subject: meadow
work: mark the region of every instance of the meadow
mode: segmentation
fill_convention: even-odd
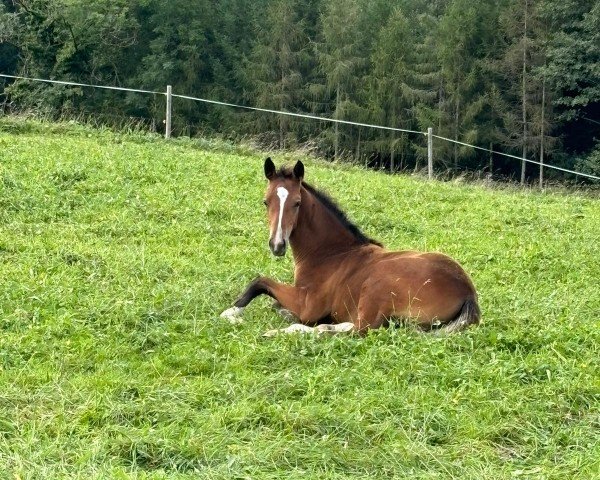
[[[244,324],[232,325],[217,318],[252,278],[261,273],[288,282],[292,277],[292,259],[271,257],[262,198],[264,153],[226,141],[178,139],[170,141],[139,132],[125,134],[73,124],[54,124],[4,118],[0,120],[0,479],[296,479],[399,478],[424,479],[600,479],[600,199],[582,191],[520,189],[390,175],[288,153],[270,152],[277,164],[302,158],[306,165],[306,181],[329,192],[365,232],[392,249],[440,250],[459,260],[475,281],[483,313],[483,324],[458,335],[436,337],[400,327],[372,332],[365,337],[296,335],[262,338],[263,331],[287,325],[262,297],[247,307]]]

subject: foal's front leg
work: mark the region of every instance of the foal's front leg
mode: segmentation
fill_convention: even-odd
[[[303,315],[307,309],[303,308],[306,304],[307,289],[277,282],[267,277],[259,277],[250,283],[242,295],[234,302],[234,306],[221,313],[221,317],[225,318],[233,322],[240,321],[244,308],[256,297],[263,294],[271,296],[280,304],[282,308],[289,311],[303,323],[315,323],[319,318],[313,319],[309,316]]]

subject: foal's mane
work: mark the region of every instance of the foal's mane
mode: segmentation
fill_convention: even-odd
[[[349,220],[346,214],[329,195],[302,181],[302,186],[318,200],[328,211],[332,213],[349,232],[354,236],[358,243],[362,245],[373,244],[383,247],[383,244],[378,241],[366,236],[356,225]],[[284,179],[290,179],[294,178],[293,170],[288,167],[281,167],[276,173],[276,177]]]

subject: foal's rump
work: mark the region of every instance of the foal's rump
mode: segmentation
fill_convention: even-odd
[[[373,315],[373,309],[367,305],[375,301],[379,306],[377,315],[386,318],[397,318],[410,319],[426,329],[451,322],[461,315],[464,306],[468,303],[470,310],[461,323],[466,326],[479,320],[476,291],[468,275],[457,262],[445,255],[438,253],[410,252],[382,252],[380,260],[374,265],[373,273],[369,279],[367,293],[362,310],[365,315]]]

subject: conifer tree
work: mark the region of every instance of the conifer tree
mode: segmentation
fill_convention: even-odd
[[[550,101],[556,112],[563,143],[562,163],[572,168],[575,157],[580,166],[589,172],[600,172],[600,109],[600,2],[582,2],[575,0],[545,0],[541,7],[542,18],[548,30],[546,45],[545,65],[542,74],[546,81],[546,89],[553,93]]]
[[[245,68],[251,87],[248,100],[253,100],[257,107],[287,111],[296,110],[302,103],[304,88],[303,67],[307,61],[308,38],[304,29],[299,0],[276,0],[269,5],[264,18],[262,27],[259,31],[257,40]],[[285,147],[292,122],[289,117],[284,116],[258,115],[256,128],[261,129],[276,126],[278,134],[278,144],[281,149]]]
[[[454,0],[440,21],[440,26],[437,37],[443,84],[440,90],[444,97],[440,104],[441,111],[440,118],[448,130],[451,138],[469,143],[478,143],[485,135],[477,122],[488,106],[489,99],[485,94],[491,86],[490,79],[485,75],[487,58],[493,54],[496,40],[494,27],[497,23],[497,12],[496,3],[489,0],[474,2],[470,0]],[[456,169],[461,157],[473,157],[476,152],[468,147],[462,147],[455,143],[452,148],[453,165]]]
[[[568,167],[576,165],[596,172],[600,133],[600,5],[597,1],[559,0],[232,0],[188,2],[183,0],[91,0],[85,3],[71,0],[0,0],[0,71],[30,76],[160,90],[171,83],[175,92],[279,110],[307,111],[328,117],[421,130],[432,127],[438,135]],[[223,132],[269,134],[281,148],[296,140],[313,140],[323,153],[339,157],[345,152],[380,163],[405,166],[414,160],[415,169],[426,152],[422,138],[363,128],[254,113],[174,99],[175,127],[195,124]],[[46,84],[4,80],[3,96],[12,106],[49,112],[69,112],[150,117],[160,121],[164,113],[164,98]],[[494,169],[491,156],[455,143],[435,140],[434,157],[439,164]],[[506,161],[495,165],[523,181],[537,170],[523,162]],[[545,174],[541,167],[538,179],[542,186]]]
[[[316,88],[313,84],[313,92],[323,96],[329,103],[328,113],[335,119],[347,119],[351,116],[355,118],[361,115],[359,95],[362,77],[368,64],[363,34],[359,29],[361,12],[359,0],[328,0],[324,7],[324,12],[321,17],[321,40],[317,47],[318,67],[323,79],[322,88]],[[334,158],[338,158],[340,151],[340,126],[336,122],[333,128],[333,140]]]
[[[397,7],[379,33],[372,56],[372,67],[369,84],[370,88],[370,102],[373,113],[373,118],[376,123],[386,126],[408,129],[415,128],[415,106],[421,101],[431,98],[426,91],[421,90],[418,80],[418,75],[416,71],[415,44],[416,39],[410,21],[401,9]],[[399,135],[392,132],[381,138],[377,145],[379,150],[388,151],[390,156],[390,170],[395,170],[395,161],[396,151],[401,152],[400,165],[402,169],[404,161],[404,156],[410,144],[406,134]]]

